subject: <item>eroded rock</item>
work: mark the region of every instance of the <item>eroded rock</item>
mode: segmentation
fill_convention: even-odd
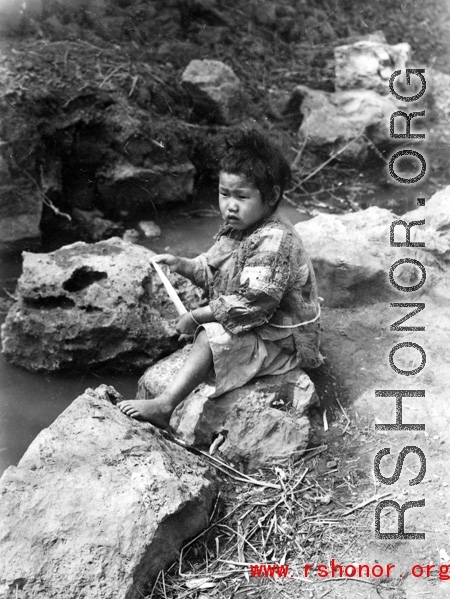
[[[305,372],[299,368],[284,375],[260,377],[235,390],[226,393],[219,398],[209,399],[208,394],[212,390],[207,384],[201,384],[173,413],[170,424],[177,436],[189,446],[209,447],[220,433],[225,439],[219,448],[220,454],[230,460],[252,470],[284,458],[294,452],[301,452],[307,447],[310,426],[307,412],[310,406],[318,400],[313,383]],[[179,369],[190,348],[184,348],[149,368],[139,381],[138,398],[147,399],[158,395]]]
[[[24,253],[23,273],[18,282],[19,301],[10,309],[2,329],[3,353],[9,361],[32,370],[86,369],[101,366],[124,372],[141,371],[162,356],[177,349],[177,336],[174,325],[176,314],[158,280],[152,281],[151,252],[140,246],[127,243],[117,237],[94,244],[75,243],[48,254]],[[183,299],[192,300],[195,295],[192,284],[183,281]]]
[[[190,96],[197,114],[208,121],[223,124],[228,123],[240,116],[242,107],[242,87],[240,81],[231,68],[219,61],[211,60],[192,60],[182,74],[182,84]]]
[[[153,221],[140,221],[138,224],[139,231],[141,231],[145,238],[149,239],[150,238],[156,238],[160,236],[162,232],[160,227]]]
[[[24,183],[20,185],[10,183],[0,186],[0,240],[1,248],[16,247],[15,244],[21,243],[26,244],[27,240],[40,239],[40,229],[39,227],[43,208],[42,197],[35,190],[31,189],[28,183]],[[3,179],[0,172],[0,178]]]
[[[440,122],[445,123],[450,120],[450,75],[433,68],[427,68],[427,85],[430,89],[433,100],[433,109]]]
[[[114,222],[108,219],[105,219],[103,213],[99,210],[85,211],[75,207],[72,212],[72,217],[79,226],[81,232],[88,241],[96,242],[111,236],[111,234],[119,228]]]
[[[287,107],[286,111],[292,114],[296,109],[300,111],[303,120],[299,129],[298,134],[301,139],[306,141],[306,147],[314,152],[330,156],[340,151],[339,160],[361,164],[367,157],[372,144],[379,148],[391,143],[389,127],[390,115],[399,108],[392,98],[383,96],[372,90],[359,89],[348,91],[341,91],[334,93],[311,89],[303,85],[299,85],[295,89]]]
[[[450,263],[450,185],[437,192],[430,198],[425,200],[424,206],[418,208],[407,213],[400,218],[408,222],[420,220],[425,220],[424,226],[412,226],[410,237],[412,242],[425,242],[425,249],[423,250],[445,263]]]
[[[118,163],[108,170],[102,173],[102,180],[98,184],[98,191],[106,210],[116,213],[125,211],[133,215],[151,212],[155,205],[185,201],[187,197],[193,191],[195,168],[189,161],[184,163],[174,165],[160,164],[149,167],[138,167],[124,163]]]
[[[404,74],[406,62],[410,59],[411,49],[409,43],[401,43],[394,45],[379,41],[367,40],[362,40],[355,43],[338,46],[334,49],[335,63],[335,86],[337,90],[366,89],[375,91],[383,95],[389,95],[389,79],[394,71],[401,70]]]
[[[4,474],[0,482],[1,505],[0,510],[0,595],[5,599],[25,598],[34,599],[64,598],[69,599],[137,599],[145,595],[146,586],[154,580],[160,570],[173,561],[182,544],[205,528],[215,492],[215,486],[209,470],[199,459],[167,440],[150,424],[138,422],[125,416],[107,398],[117,398],[117,391],[104,385],[95,391],[89,389],[74,401],[50,427],[42,431],[30,446],[17,467],[12,466]]]
[[[389,272],[392,265],[399,259],[418,260],[426,271],[426,282],[415,291],[408,292],[408,302],[418,295],[431,294],[445,298],[450,280],[448,273],[448,264],[450,260],[450,213],[448,209],[450,198],[450,186],[426,200],[425,206],[398,217],[388,210],[374,207],[359,212],[343,215],[320,215],[310,220],[299,223],[295,226],[312,258],[317,276],[319,291],[328,307],[347,307],[353,305],[389,300],[396,296],[404,298],[405,292],[397,290],[389,281]],[[424,242],[426,247],[390,247],[390,226],[395,221],[419,221],[424,219],[426,224],[411,227],[410,242]],[[395,267],[394,280],[400,285],[406,287],[417,285],[423,278],[422,271],[410,261]],[[395,227],[394,241],[405,243],[405,227],[400,224]]]

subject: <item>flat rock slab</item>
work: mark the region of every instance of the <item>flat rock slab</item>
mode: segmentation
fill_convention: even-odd
[[[310,424],[307,412],[310,406],[318,401],[314,385],[306,373],[298,368],[286,374],[257,378],[243,386],[214,399],[207,398],[212,388],[202,383],[173,413],[170,424],[177,437],[189,446],[208,448],[220,435],[223,441],[217,449],[223,457],[252,471],[283,459],[295,452],[300,453],[306,449],[309,439]],[[149,368],[141,378],[138,387],[138,398],[147,399],[157,396],[174,376],[186,358],[189,348],[184,348]]]
[[[206,527],[215,492],[215,485],[206,466],[199,459],[167,440],[150,424],[137,422],[125,416],[107,397],[119,395],[112,388],[103,386],[94,391],[89,389],[72,403],[50,427],[42,431],[31,445],[17,467],[8,468],[0,481],[0,596],[5,599],[57,599],[137,599],[145,596],[147,586],[175,557],[182,544]]]
[[[8,361],[31,370],[46,371],[102,367],[124,372],[141,372],[160,357],[178,348],[178,337],[174,326],[175,310],[167,308],[170,303],[157,277],[153,280],[154,272],[150,262],[153,252],[117,238],[92,244],[77,242],[49,254],[24,253],[23,270],[16,289],[20,300],[10,309],[2,329],[3,352]]]

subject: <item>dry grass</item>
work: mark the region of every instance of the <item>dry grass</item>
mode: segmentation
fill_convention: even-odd
[[[203,453],[204,458],[217,468],[222,490],[217,500],[207,529],[184,546],[180,552],[178,561],[165,572],[161,571],[146,599],[181,599],[189,596],[199,599],[229,597],[324,597],[332,591],[334,597],[339,586],[345,595],[351,590],[346,587],[359,582],[363,588],[368,585],[398,591],[388,580],[334,578],[318,579],[315,575],[304,578],[304,565],[326,563],[333,557],[345,565],[355,561],[358,547],[371,533],[373,514],[365,508],[380,498],[371,480],[359,479],[353,472],[339,467],[339,462],[330,458],[330,449],[325,443],[300,456],[292,455],[287,462],[249,477],[221,460]],[[289,564],[288,577],[251,577],[251,564]],[[349,415],[343,409],[338,422],[338,434],[343,438],[351,425]]]

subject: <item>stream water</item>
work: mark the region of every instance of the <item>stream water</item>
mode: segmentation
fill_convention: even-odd
[[[38,374],[7,364],[0,353],[0,475],[10,465],[17,463],[30,443],[41,430],[50,425],[59,414],[88,387],[96,387],[102,383],[111,384],[125,397],[135,397],[138,377],[117,377],[113,374],[99,376],[90,372],[74,374]],[[165,214],[161,213],[153,219],[162,229],[162,236],[143,244],[157,252],[169,252],[191,258],[212,246],[214,236],[222,222],[215,200],[209,195],[196,206],[197,210],[173,210]],[[400,187],[384,186],[377,181],[378,187],[375,194],[362,193],[360,204],[362,208],[375,205],[389,208],[399,215],[416,207],[415,198],[419,196],[430,197],[429,189],[406,189]],[[3,257],[1,264],[0,289],[12,293],[21,271],[21,256],[17,254]],[[311,217],[285,202],[281,210],[294,224]],[[51,243],[40,251],[50,251],[68,242],[53,239]],[[367,179],[361,174],[361,188],[367,187]],[[3,313],[0,319],[1,324],[7,314]]]
[[[51,424],[66,407],[87,388],[94,388],[103,383],[112,385],[125,397],[135,397],[138,377],[113,376],[114,374],[100,376],[91,372],[72,374],[45,374],[33,373],[7,363],[0,354],[0,474],[10,465],[17,464],[28,446],[40,431]],[[197,213],[180,212],[163,215],[154,219],[163,231],[161,237],[143,244],[158,252],[170,252],[188,257],[192,257],[208,249],[212,244],[214,236],[222,222],[220,215],[215,207],[210,206]],[[0,276],[0,286],[11,293],[14,291],[15,283],[21,272],[21,257],[17,254],[3,257]],[[307,219],[292,206],[287,205],[282,208],[283,213],[294,223]],[[1,323],[6,315],[2,314]]]

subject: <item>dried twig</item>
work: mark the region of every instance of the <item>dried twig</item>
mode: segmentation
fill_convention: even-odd
[[[196,449],[195,451],[199,453],[203,456],[210,461],[212,461],[214,466],[235,480],[242,482],[246,482],[255,485],[280,490],[280,485],[268,482],[260,481],[250,476],[240,472],[225,462],[221,460],[215,456],[212,456],[202,450]],[[233,476],[229,471],[234,473],[238,476]]]
[[[15,301],[18,301],[18,297],[9,292],[6,288],[3,287],[3,292],[9,297]]]
[[[329,429],[327,418],[326,412],[327,413],[326,407],[323,412],[323,427],[325,432],[327,432]]]
[[[351,422],[351,421],[343,407],[338,398],[337,396],[336,399],[336,400],[344,416],[347,420],[347,423],[344,430],[342,434],[344,435],[348,428]]]
[[[121,65],[119,65],[111,70],[109,73],[102,81],[99,85],[99,89],[103,88],[107,81],[108,81],[122,68]]]
[[[381,586],[381,580],[374,582],[369,581],[371,580],[366,580],[362,578],[342,577],[329,577],[321,579],[321,583],[324,582],[345,581],[349,581],[365,583],[375,587]],[[388,589],[398,590],[398,587],[386,585],[384,583],[381,588]]]
[[[132,84],[129,92],[128,97],[131,97],[132,96],[136,85],[139,78],[139,75],[135,75],[132,79]]]
[[[297,152],[296,156],[291,165],[291,169],[295,169],[299,163],[305,147],[306,145],[307,140],[307,136],[305,136],[302,144],[300,148]]]
[[[362,130],[357,136],[353,138],[336,152],[332,154],[329,158],[315,169],[292,188],[287,192],[292,192],[300,187],[307,181],[313,177],[317,174],[328,164],[338,156],[344,152],[348,147],[356,141],[364,134]]]
[[[346,516],[352,513],[357,510],[367,506],[368,505],[385,497],[391,495],[390,491],[379,495],[376,495],[361,503],[348,510],[341,515]]]
[[[72,218],[70,215],[59,210],[53,203],[46,195],[36,180],[25,170],[24,171],[25,175],[34,183],[40,194],[42,198],[43,203],[49,207],[54,213],[67,219],[72,222]]]

